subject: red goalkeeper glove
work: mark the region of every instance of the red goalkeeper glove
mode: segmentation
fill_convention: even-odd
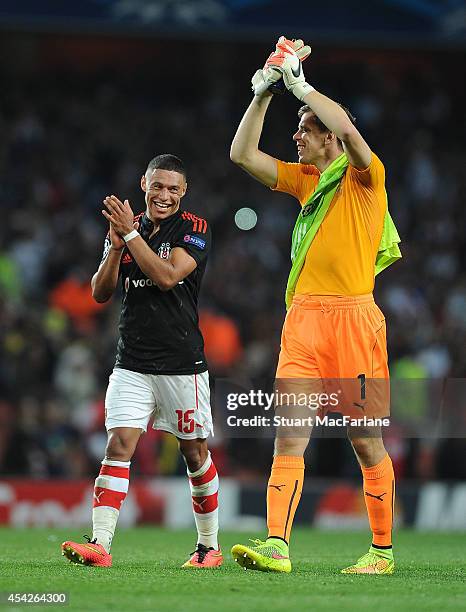
[[[302,40],[291,41],[281,36],[277,43],[275,52],[270,55],[266,63],[268,75],[270,71],[277,73],[274,77],[270,76],[270,79],[275,78],[274,83],[277,79],[277,75],[281,76],[287,89],[293,93],[298,99],[302,101],[306,94],[314,90],[314,88],[306,82],[302,68],[302,62],[310,53],[310,47],[304,45]]]
[[[275,51],[271,53],[263,68],[256,71],[252,78],[252,88],[255,95],[260,96],[268,90],[272,93],[284,93],[285,87],[283,76],[280,66],[284,61],[285,57],[285,52],[280,45],[283,39],[298,59],[299,62],[303,61],[308,57],[311,52],[311,48],[303,43],[301,39],[290,41],[281,36],[277,45]]]

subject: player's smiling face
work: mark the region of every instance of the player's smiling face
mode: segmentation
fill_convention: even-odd
[[[175,171],[160,169],[156,169],[146,173],[141,180],[141,185],[142,189],[145,193],[146,211],[147,216],[154,222],[163,220],[176,212],[179,208],[181,199],[184,195],[187,188],[187,184],[185,178],[182,174]]]
[[[312,112],[305,112],[301,118],[299,123],[297,132],[293,135],[293,139],[296,143],[299,163],[308,164],[314,164],[322,157],[325,151],[325,140],[326,134],[320,131],[314,121]]]

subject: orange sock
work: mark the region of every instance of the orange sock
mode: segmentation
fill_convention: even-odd
[[[393,512],[395,491],[395,483],[393,467],[388,453],[381,462],[372,467],[366,468],[361,466],[363,477],[363,484],[364,496],[368,514],[370,526],[373,534],[373,542],[374,546],[388,547],[392,545]]]
[[[277,537],[283,539],[289,543],[291,529],[295,513],[300,500],[304,478],[304,461],[303,457],[291,456],[275,456],[273,463],[267,491],[267,521],[269,537]]]

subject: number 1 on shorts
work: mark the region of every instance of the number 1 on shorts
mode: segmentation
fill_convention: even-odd
[[[364,373],[360,374],[356,377],[360,380],[361,388],[361,400],[365,400],[366,398],[366,378]]]

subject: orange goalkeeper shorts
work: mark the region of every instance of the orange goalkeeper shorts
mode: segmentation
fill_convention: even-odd
[[[384,315],[374,301],[372,294],[350,297],[298,295],[294,297],[292,305],[286,316],[282,333],[281,348],[277,370],[277,378],[319,378],[323,379],[354,378],[363,374],[368,378],[389,378],[386,342],[386,329]]]
[[[383,314],[374,301],[373,296],[369,295],[351,297],[296,295],[286,317],[281,338],[281,348],[276,377],[277,387],[286,391],[327,392],[336,391],[339,395],[338,407],[335,411],[350,415],[384,416],[389,414],[389,398],[390,394],[385,319]]]

